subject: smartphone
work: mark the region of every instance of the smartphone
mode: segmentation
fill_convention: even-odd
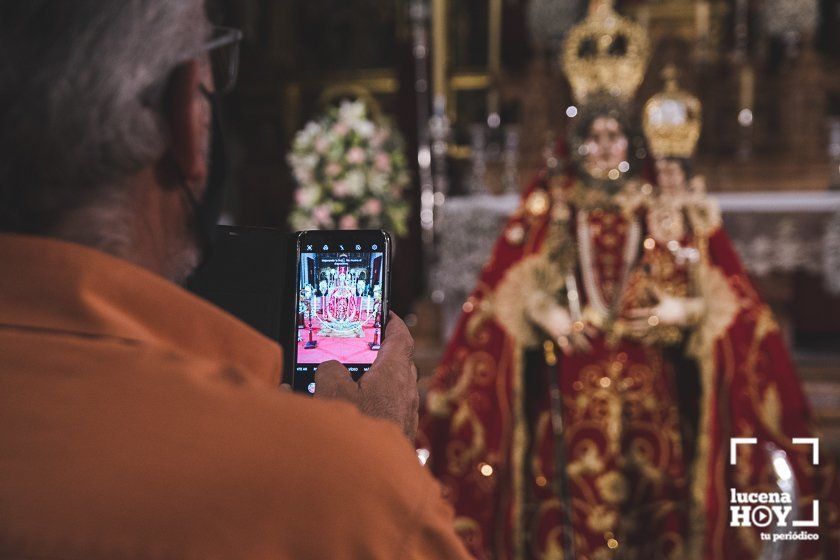
[[[295,338],[292,379],[292,387],[296,391],[314,394],[316,390],[314,374],[320,363],[336,360],[343,364],[356,381],[364,374],[375,360],[380,347],[389,309],[391,240],[387,232],[380,230],[343,230],[339,231],[305,231],[297,234],[296,251],[297,258],[296,267]]]
[[[294,271],[294,237],[288,233],[268,228],[218,225],[216,229],[216,239],[211,253],[203,266],[190,277],[187,284],[189,290],[235,316],[282,346],[285,352],[284,361],[287,365],[291,357],[290,345],[294,340],[291,336],[291,325],[287,322],[293,314],[292,286]],[[289,375],[286,366],[283,376]]]

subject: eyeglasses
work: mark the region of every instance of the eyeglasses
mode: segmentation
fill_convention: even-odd
[[[230,92],[235,85],[238,73],[239,61],[239,45],[243,36],[242,32],[238,29],[216,26],[212,30],[210,38],[203,45],[192,52],[186,54],[176,61],[175,66],[179,66],[200,56],[207,55],[211,70],[213,83],[212,90],[220,95]],[[152,107],[158,106],[163,95],[171,74],[149,86],[141,95],[142,102],[146,105]]]
[[[211,68],[214,91],[220,94],[229,93],[235,85],[238,73],[239,61],[239,46],[243,36],[241,30],[227,27],[215,26],[212,31],[211,36],[198,50],[188,56],[186,60],[207,52]]]

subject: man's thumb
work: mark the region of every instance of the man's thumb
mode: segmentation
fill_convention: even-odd
[[[332,360],[321,364],[315,372],[316,396],[320,397],[335,398],[339,398],[355,402],[358,396],[359,387],[353,380],[348,370],[338,361]]]

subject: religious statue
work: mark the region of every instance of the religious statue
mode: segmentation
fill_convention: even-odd
[[[353,280],[360,277],[364,269],[351,269],[344,265],[340,265],[336,268],[323,269],[322,274],[330,280],[321,288],[324,293],[322,306],[319,313],[320,327],[320,335],[324,337],[343,338],[364,338],[364,328],[375,323],[381,303],[361,295],[365,285],[363,280]]]
[[[761,532],[772,528],[731,526],[733,501],[753,493],[783,493],[796,496],[795,519],[808,520],[820,514],[819,541],[793,542],[794,558],[816,558],[821,550],[837,552],[838,496],[835,472],[824,460],[814,467],[808,408],[777,325],[741,266],[721,225],[719,213],[688,166],[700,132],[700,102],[677,87],[672,70],[667,73],[665,90],[646,105],[643,117],[647,143],[633,134],[629,104],[646,71],[650,48],[643,28],[614,12],[610,2],[592,1],[587,17],[568,33],[561,60],[579,107],[569,144],[569,161],[541,172],[524,193],[522,204],[506,225],[449,342],[424,404],[417,443],[456,511],[456,528],[477,558],[553,559],[758,558],[769,549]],[[643,163],[655,159],[656,176],[645,181]],[[746,441],[731,458],[731,437]]]

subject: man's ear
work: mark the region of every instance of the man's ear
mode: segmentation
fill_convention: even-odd
[[[174,165],[176,169],[171,170],[179,175],[174,180],[183,181],[189,186],[204,184],[207,176],[207,149],[210,130],[210,116],[208,102],[201,93],[201,73],[199,65],[196,61],[190,61],[177,67],[172,75],[167,93],[167,109],[164,114],[170,133],[169,147],[163,159],[165,164]]]

